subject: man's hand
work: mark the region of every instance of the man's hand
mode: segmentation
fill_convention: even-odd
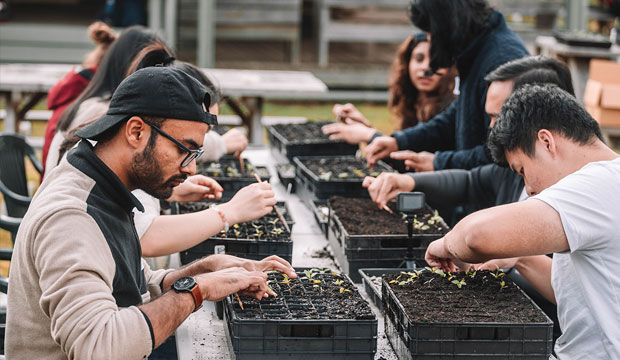
[[[230,225],[253,220],[261,217],[271,212],[276,202],[275,195],[270,184],[266,182],[254,183],[239,190],[230,201],[219,206],[224,213]]]
[[[343,123],[335,123],[326,125],[322,127],[323,134],[329,135],[329,140],[343,140],[350,144],[357,144],[363,142],[368,142],[374,134],[376,130],[347,118]]]
[[[341,122],[345,122],[348,118],[353,121],[364,125],[371,128],[371,124],[353,104],[348,103],[346,104],[335,104],[332,109],[332,111],[336,119]]]
[[[374,139],[366,148],[366,153],[367,165],[372,168],[376,164],[378,160],[388,157],[392,152],[398,151],[398,146],[395,138],[388,136],[382,136]]]
[[[243,268],[238,267],[234,267],[213,272],[201,274],[194,276],[198,283],[204,299],[212,301],[218,301],[233,293],[239,292],[257,299],[258,300],[270,296],[278,296],[266,284],[267,274],[257,271],[249,271]]]
[[[223,189],[219,183],[212,179],[203,175],[194,175],[189,177],[182,183],[174,188],[172,196],[166,200],[171,201],[177,201],[181,202],[196,201],[200,201],[204,199],[217,200],[221,198]]]
[[[447,271],[453,272],[457,270],[457,268],[462,271],[475,268],[475,265],[461,260],[452,255],[445,246],[445,237],[444,237],[430,243],[425,254],[425,261],[432,267],[438,268]]]
[[[240,130],[233,128],[222,135],[222,139],[223,139],[226,145],[226,150],[227,154],[239,154],[247,148],[248,144],[248,139]]]
[[[474,265],[475,270],[491,270],[493,271],[497,269],[509,269],[515,267],[519,261],[521,257],[513,257],[515,258],[496,259],[488,261],[484,263]]]
[[[396,151],[391,153],[390,156],[392,159],[401,160],[405,160],[405,166],[407,171],[412,169],[418,172],[430,171],[434,171],[434,161],[435,155],[432,153],[424,151],[420,152],[415,152],[408,150],[401,151]]]
[[[363,187],[367,188],[372,200],[377,204],[379,208],[383,208],[389,201],[395,198],[398,193],[412,191],[415,187],[415,182],[412,177],[404,174],[390,173],[385,172],[380,174],[377,178],[367,176],[362,183]]]
[[[296,273],[292,266],[285,260],[275,255],[267,257],[259,261],[246,259],[226,254],[214,254],[199,260],[203,262],[202,269],[205,271],[212,272],[234,267],[240,267],[250,271],[270,271],[274,270],[287,275],[292,278],[297,277]]]

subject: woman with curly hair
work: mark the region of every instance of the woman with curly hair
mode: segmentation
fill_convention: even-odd
[[[430,71],[430,59],[429,55],[430,45],[428,35],[422,31],[407,38],[399,47],[391,69],[390,84],[389,88],[390,94],[388,105],[389,110],[399,121],[398,130],[405,129],[427,121],[445,109],[455,98],[453,92],[456,73],[455,68],[439,69],[435,72]],[[330,124],[323,127],[323,133],[330,135],[330,139],[346,141],[350,143],[369,143],[376,137],[381,135],[352,103],[334,105],[332,112],[341,123]]]

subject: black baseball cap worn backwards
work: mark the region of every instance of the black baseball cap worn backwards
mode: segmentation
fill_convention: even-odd
[[[123,121],[127,120],[132,116],[148,116],[201,122],[211,125],[217,125],[217,116],[208,112],[211,101],[211,96],[204,86],[197,80],[181,70],[169,67],[155,66],[139,70],[124,79],[113,94],[109,108],[105,116],[76,132],[80,138],[97,140],[97,138],[111,128]]]

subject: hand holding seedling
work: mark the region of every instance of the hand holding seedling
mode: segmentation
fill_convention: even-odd
[[[405,164],[406,170],[410,170],[412,169],[418,172],[430,171],[434,171],[434,161],[435,155],[432,153],[424,151],[420,152],[415,152],[408,150],[401,151],[395,151],[390,154],[390,158],[398,160],[404,160]]]
[[[432,267],[440,269],[444,271],[453,272],[457,271],[457,267],[462,270],[470,269],[472,265],[457,258],[446,249],[445,244],[445,237],[444,237],[430,243],[425,254],[425,261]]]
[[[497,259],[488,261],[480,264],[477,264],[473,267],[477,270],[489,270],[493,271],[497,269],[509,269],[515,267],[520,258],[518,257],[513,257],[515,258]]]
[[[366,154],[367,166],[372,169],[378,161],[389,156],[391,152],[399,151],[398,146],[395,138],[388,136],[382,136],[374,139],[366,148]]]
[[[274,270],[286,275],[290,278],[297,278],[297,275],[294,269],[289,262],[275,255],[272,255],[259,261],[251,260],[247,260],[242,266],[246,269],[250,271],[272,271]]]
[[[167,201],[171,201],[188,202],[193,201],[200,201],[205,199],[216,200],[220,199],[222,195],[223,189],[219,183],[213,179],[200,174],[188,177],[184,182],[174,188],[172,196]]]
[[[213,272],[196,275],[195,278],[199,285],[204,299],[212,301],[218,301],[231,294],[238,292],[250,296],[259,300],[265,297],[277,295],[267,286],[267,274],[257,271],[249,271],[243,268],[238,267],[234,267]]]
[[[415,182],[413,178],[407,175],[394,173],[387,173],[383,172],[377,177],[366,177],[361,185],[368,189],[369,194],[373,201],[377,204],[379,208],[384,208],[388,202],[394,199],[399,192],[408,192],[413,190],[415,186]]]
[[[322,126],[322,132],[327,135],[328,135],[330,140],[342,140],[351,144],[357,144],[363,142],[367,143],[375,133],[375,129],[371,128],[348,118],[342,123],[335,123]]]
[[[221,210],[225,213],[229,224],[234,224],[253,220],[261,217],[271,212],[276,202],[275,195],[270,184],[266,183],[259,183],[251,184],[239,190],[230,201],[219,206]]]

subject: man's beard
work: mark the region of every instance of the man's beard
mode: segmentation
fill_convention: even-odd
[[[155,145],[149,141],[149,143],[142,153],[134,155],[132,159],[131,172],[132,183],[136,186],[155,198],[162,199],[167,199],[172,195],[174,182],[181,182],[187,178],[187,174],[177,174],[164,181],[159,162],[154,155]]]

